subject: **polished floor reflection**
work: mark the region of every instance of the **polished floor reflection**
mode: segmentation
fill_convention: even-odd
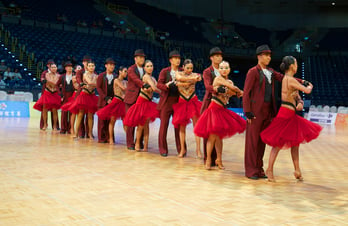
[[[192,225],[345,225],[348,220],[348,163],[348,128],[325,127],[319,138],[311,143],[300,147],[300,160],[304,181],[298,183],[293,176],[293,168],[289,150],[282,150],[275,165],[276,184],[263,180],[250,180],[244,177],[243,159],[244,151],[244,134],[238,135],[224,141],[223,159],[226,170],[205,170],[201,160],[195,158],[195,144],[191,125],[187,128],[188,157],[180,159],[175,156],[172,125],[168,132],[170,155],[166,158],[159,156],[157,148],[157,134],[159,127],[159,121],[151,124],[149,153],[141,153],[125,150],[125,136],[120,121],[115,126],[116,145],[99,144],[94,140],[83,140],[75,141],[68,135],[62,135],[48,130],[44,133],[38,129],[39,117],[35,114],[29,119],[0,118],[0,225]],[[264,160],[267,165],[270,148],[267,147]]]

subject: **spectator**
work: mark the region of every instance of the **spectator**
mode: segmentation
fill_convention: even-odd
[[[19,68],[15,68],[13,73],[12,74],[12,79],[17,80],[21,80],[22,78],[22,76],[18,69]]]
[[[6,87],[6,83],[3,79],[1,75],[0,76],[0,89],[5,89]]]
[[[1,60],[0,69],[0,73],[4,73],[7,69],[6,61],[5,60]]]
[[[6,71],[4,73],[4,79],[6,82],[10,81],[13,77],[13,73],[10,67],[8,67]]]

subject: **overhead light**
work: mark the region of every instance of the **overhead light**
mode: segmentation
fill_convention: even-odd
[[[335,6],[336,3],[334,2],[330,3],[333,5],[331,6]]]

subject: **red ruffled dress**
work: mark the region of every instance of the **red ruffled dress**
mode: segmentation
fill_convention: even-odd
[[[78,114],[80,110],[84,110],[86,114],[87,113],[95,113],[98,109],[97,105],[98,101],[98,97],[93,93],[81,91],[79,95],[77,96],[75,100],[68,109],[70,111],[75,114]]]
[[[47,110],[58,109],[61,107],[61,98],[57,91],[53,92],[47,90],[47,87],[44,92],[38,101],[37,101],[33,107],[35,109],[39,111],[41,111],[43,110],[43,106],[44,104]]]
[[[200,111],[202,104],[194,94],[193,93],[194,96],[187,99],[185,97],[181,96],[179,99],[178,103],[174,104],[173,107],[174,112],[172,122],[172,123],[176,129],[177,128],[181,125],[185,126],[190,123],[191,120],[194,116],[199,117],[200,115]]]
[[[237,133],[243,133],[246,128],[246,121],[240,116],[234,112],[225,108],[225,107],[213,101],[212,100],[209,106],[202,114],[195,125],[194,132],[197,136],[208,139],[210,134],[214,134],[219,136],[221,140],[222,139],[230,137]]]
[[[117,96],[115,96],[112,100],[112,102],[106,106],[96,112],[97,116],[102,120],[109,120],[112,118],[110,117],[115,117],[115,119],[121,118],[122,120],[125,116],[125,104],[121,98]]]
[[[273,147],[286,148],[297,146],[302,143],[306,143],[312,140],[317,138],[323,128],[317,124],[307,120],[300,116],[296,114],[295,110],[293,110],[283,107],[281,107],[276,117],[272,121],[270,125],[261,133],[261,138],[263,142]]]
[[[135,127],[139,125],[144,125],[145,123],[149,118],[152,123],[156,118],[159,118],[159,112],[157,109],[157,104],[148,99],[141,96],[140,95],[137,99],[136,103],[129,108],[127,112],[123,121],[123,124],[130,127]]]
[[[75,91],[71,97],[69,97],[67,102],[61,106],[61,110],[64,111],[69,111],[70,108],[74,101],[75,101],[76,91]]]

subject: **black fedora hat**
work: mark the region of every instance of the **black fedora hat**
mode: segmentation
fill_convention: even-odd
[[[47,59],[47,65],[50,64],[55,64],[54,60],[53,59],[49,59],[48,61]]]
[[[134,56],[134,57],[139,56],[141,56],[146,57],[146,56],[143,49],[137,49],[136,51],[135,49]]]
[[[174,50],[170,52],[169,55],[169,59],[173,57],[179,57],[180,58],[181,57],[179,51],[175,50]]]
[[[212,56],[218,54],[222,54],[222,50],[218,47],[213,47],[210,51],[209,57],[210,56]]]
[[[65,62],[64,67],[71,66],[72,67],[73,66],[71,62],[70,61],[66,61],[68,62]]]
[[[272,52],[268,45],[265,44],[265,45],[258,46],[256,50],[256,55],[259,55],[263,53],[270,53]]]
[[[105,60],[105,64],[116,64],[116,62],[112,59],[114,58],[108,58]]]
[[[91,61],[92,59],[90,55],[84,55],[82,62],[83,61]]]

